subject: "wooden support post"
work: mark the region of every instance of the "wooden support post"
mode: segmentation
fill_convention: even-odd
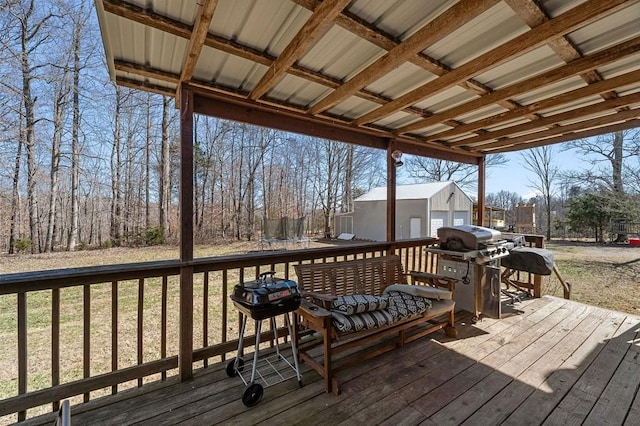
[[[477,206],[477,226],[484,226],[485,197],[486,175],[486,169],[485,158],[484,156],[478,159],[478,183]]]
[[[386,215],[386,241],[395,241],[396,237],[395,231],[396,227],[396,160],[392,157],[392,153],[396,148],[394,140],[390,140],[387,147],[387,200],[386,204],[387,208]]]
[[[189,86],[183,83],[180,88],[180,129],[181,133],[180,150],[181,155],[180,172],[180,259],[184,263],[193,260],[193,125],[194,97],[193,92]],[[180,331],[179,354],[179,373],[182,381],[188,380],[193,377],[193,266],[182,266],[180,274]]]

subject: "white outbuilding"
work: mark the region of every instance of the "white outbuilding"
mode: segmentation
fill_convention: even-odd
[[[396,239],[437,237],[437,228],[444,226],[452,226],[472,223],[473,200],[453,181],[400,185],[396,186]],[[386,205],[387,187],[377,187],[354,200],[354,211],[335,215],[335,235],[352,234],[358,239],[384,241],[386,237]]]

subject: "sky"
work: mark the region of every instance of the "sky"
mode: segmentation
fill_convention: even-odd
[[[536,182],[536,175],[525,168],[521,152],[513,152],[511,153],[504,153],[508,160],[507,164],[503,166],[489,168],[487,172],[486,193],[496,193],[502,190],[518,193],[525,199],[535,196],[535,191],[534,186],[531,182]],[[573,150],[567,151],[560,150],[561,146],[559,145],[553,147],[555,165],[559,167],[561,171],[585,169],[591,165],[588,162],[584,161]]]

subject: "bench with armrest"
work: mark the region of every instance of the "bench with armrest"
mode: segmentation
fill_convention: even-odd
[[[373,357],[438,330],[444,329],[447,335],[453,337],[457,336],[454,324],[453,280],[424,272],[409,272],[413,282],[422,285],[408,284],[400,258],[394,255],[326,263],[295,265],[299,288],[304,298],[297,313],[301,330],[321,338],[301,339],[299,331],[294,337],[297,341],[299,357],[324,377],[326,391],[338,394],[339,388],[334,372]],[[337,354],[364,347],[364,351],[335,359]]]

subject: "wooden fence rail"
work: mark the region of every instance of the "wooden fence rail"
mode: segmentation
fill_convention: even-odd
[[[17,390],[14,396],[0,400],[0,416],[17,415],[17,421],[25,420],[28,409],[51,404],[51,411],[58,411],[61,400],[78,397],[85,401],[106,393],[116,394],[123,383],[134,381],[138,387],[151,380],[163,380],[177,369],[179,364],[177,345],[169,337],[178,326],[173,320],[180,304],[178,286],[181,268],[191,267],[196,284],[194,288],[192,312],[200,321],[194,323],[191,336],[177,336],[177,340],[192,339],[194,343],[192,354],[193,362],[206,368],[212,357],[216,361],[222,360],[237,348],[238,315],[228,300],[229,290],[240,281],[255,279],[262,271],[275,270],[278,276],[290,277],[293,264],[305,262],[325,262],[379,256],[391,253],[400,254],[406,270],[436,272],[436,259],[424,249],[436,243],[436,239],[421,239],[386,243],[369,243],[277,252],[260,252],[229,256],[196,259],[190,262],[165,261],[78,268],[0,275],[0,300],[15,297],[14,305],[17,318],[15,325],[9,329],[9,344],[15,344],[17,356]],[[78,325],[82,328],[80,343],[83,348],[67,353],[61,352],[62,338],[67,330]],[[28,367],[32,355],[37,356],[47,352],[51,362],[49,369],[39,363],[35,373]],[[31,305],[50,301],[44,325],[38,308],[31,309]],[[43,328],[50,330],[50,341],[30,337]],[[273,343],[273,330],[265,330],[260,341]],[[77,302],[65,300],[66,293],[62,291],[78,291]],[[128,360],[123,358],[122,352],[133,348],[136,352]],[[82,377],[67,380],[63,373],[70,371]],[[46,385],[33,379],[44,375],[48,377]],[[0,382],[15,380],[0,373]],[[249,345],[255,340],[246,336],[245,341]],[[95,359],[109,358],[101,364]],[[33,321],[40,327],[30,326]]]

